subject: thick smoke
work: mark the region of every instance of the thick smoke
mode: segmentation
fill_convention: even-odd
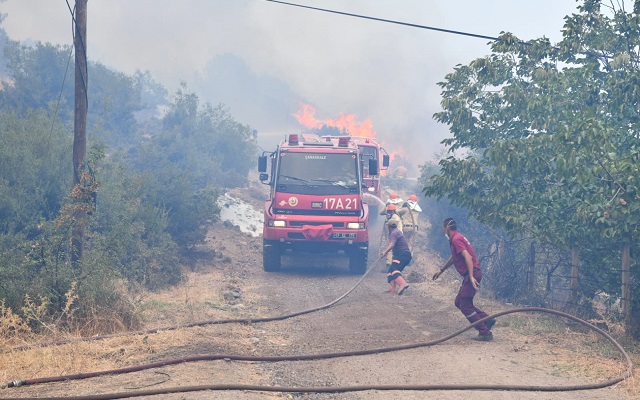
[[[405,149],[406,157],[417,165],[441,150],[440,140],[448,136],[447,127],[433,122],[432,115],[439,110],[440,90],[437,84],[458,63],[465,63],[491,52],[486,40],[302,9],[261,0],[190,0],[177,2],[165,0],[93,0],[88,3],[88,54],[91,59],[123,72],[150,71],[153,77],[173,92],[182,80],[205,101],[226,103],[235,117],[257,130],[259,143],[269,148],[287,133],[301,129],[294,116],[303,104],[313,105],[322,119],[334,119],[343,114],[354,114],[359,121],[371,121],[379,137],[391,147],[396,143]],[[386,19],[492,36],[508,30],[525,40],[545,36],[559,41],[564,16],[575,10],[576,1],[543,0],[535,2],[491,1],[426,2],[421,0],[357,0],[346,2],[338,0],[308,0],[295,3]],[[0,12],[7,15],[2,25],[12,39],[71,44],[71,18],[65,3],[36,0],[8,0],[0,3]]]

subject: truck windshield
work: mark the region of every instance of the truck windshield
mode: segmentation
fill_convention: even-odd
[[[301,194],[342,194],[359,193],[357,170],[357,154],[345,153],[301,153],[283,152],[281,156],[277,184],[277,190]]]

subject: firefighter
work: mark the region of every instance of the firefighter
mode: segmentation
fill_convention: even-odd
[[[411,195],[408,200],[404,203],[402,207],[398,212],[402,219],[402,231],[406,238],[410,240],[414,233],[418,231],[419,213],[422,211],[420,207],[417,202],[417,195]]]
[[[397,212],[397,207],[393,204],[389,204],[386,209],[386,217],[385,224],[389,224],[389,221],[394,221],[397,228],[403,233],[403,224],[402,219]],[[388,270],[393,260],[391,253],[387,253],[386,264],[386,270]],[[388,231],[386,235],[388,238]]]
[[[387,280],[389,284],[389,288],[384,292],[392,293],[396,293],[396,286],[398,289],[397,295],[402,295],[409,286],[402,276],[403,269],[411,262],[412,258],[408,243],[401,230],[398,229],[398,223],[397,219],[390,219],[387,223],[389,234],[389,242],[386,248],[379,255],[384,256],[390,254],[392,255],[392,262],[387,271]]]
[[[386,211],[387,213],[386,207],[390,205],[391,204],[395,205],[397,207],[403,203],[403,199],[398,196],[397,194],[392,192],[387,200],[385,204],[385,209],[383,209],[380,213],[380,215],[385,215]]]
[[[386,208],[386,218],[385,222],[387,222],[392,219],[396,220],[398,228],[399,228],[401,232],[403,229],[403,225],[402,220],[399,214],[398,213],[398,208],[397,206],[393,204],[389,204]]]

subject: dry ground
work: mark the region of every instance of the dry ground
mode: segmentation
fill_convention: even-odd
[[[451,384],[474,383],[548,385],[564,385],[597,382],[616,376],[624,367],[617,353],[598,336],[572,331],[564,321],[529,314],[502,317],[494,329],[495,342],[481,343],[471,340],[476,333],[469,331],[437,346],[382,354],[315,361],[268,363],[216,361],[188,363],[127,374],[1,390],[0,398],[13,398],[82,395],[220,383],[235,383],[288,386],[343,386],[377,384]],[[436,282],[420,278],[432,276],[441,261],[422,248],[416,251],[417,261],[406,270],[415,278],[406,296],[387,295],[385,276],[377,266],[350,295],[329,309],[282,321],[269,323],[210,325],[194,328],[183,328],[147,335],[138,335],[4,353],[0,355],[0,382],[111,369],[204,354],[285,355],[325,353],[377,348],[435,340],[463,327],[466,322],[452,304],[458,284],[452,272]],[[185,271],[184,282],[178,287],[158,293],[146,293],[139,306],[148,328],[179,326],[198,321],[282,315],[327,304],[352,288],[359,278],[349,274],[345,261],[339,257],[285,258],[282,273],[264,273],[261,263],[261,240],[242,233],[236,228],[217,223],[212,226],[206,245],[210,256],[194,269]],[[317,394],[250,392],[198,392],[140,398],[187,399],[270,399],[299,397],[313,399],[468,399],[578,399],[583,400],[640,399],[637,376],[611,388],[573,392],[439,391],[435,392],[401,391],[384,392],[372,391],[335,394]],[[481,292],[476,302],[490,314],[513,307],[494,301]]]

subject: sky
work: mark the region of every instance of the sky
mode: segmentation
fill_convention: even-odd
[[[451,136],[447,126],[433,121],[433,114],[440,111],[440,89],[437,85],[458,64],[465,64],[491,53],[488,40],[310,10],[263,0],[88,0],[87,51],[89,59],[128,74],[148,70],[155,80],[174,93],[182,81],[204,102],[224,103],[239,122],[249,125],[258,132],[258,143],[264,150],[273,150],[280,139],[304,129],[294,115],[310,109],[317,121],[333,121],[346,116],[371,128],[388,151],[401,154],[416,166],[428,161],[445,148],[439,142]],[[577,11],[576,0],[447,0],[289,0],[292,3],[391,20],[494,37],[504,31],[513,33],[523,40],[547,37],[554,43],[561,39],[564,17]],[[71,45],[73,41],[70,11],[65,0],[0,0],[0,12],[6,16],[1,26],[11,39]],[[67,0],[72,7],[76,0]]]

